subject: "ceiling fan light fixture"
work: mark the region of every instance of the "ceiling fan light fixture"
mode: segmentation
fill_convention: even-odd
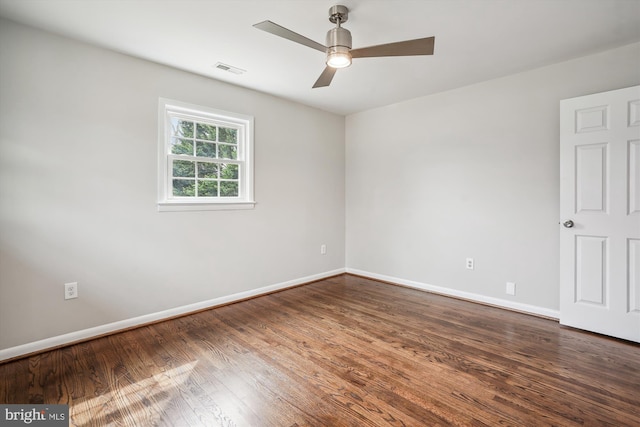
[[[344,68],[351,65],[352,58],[350,52],[352,41],[351,33],[347,29],[340,27],[340,19],[338,19],[336,23],[336,27],[328,31],[326,38],[327,52],[327,57],[326,64],[333,68]]]
[[[344,68],[350,66],[352,62],[352,58],[348,47],[340,46],[328,48],[326,64],[333,68]]]

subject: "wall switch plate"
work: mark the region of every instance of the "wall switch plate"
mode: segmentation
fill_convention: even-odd
[[[474,259],[472,258],[466,258],[466,268],[472,270],[474,269]]]
[[[320,252],[323,256],[324,255],[327,253],[327,246],[324,244],[322,244],[320,248]]]
[[[512,282],[507,282],[506,285],[506,294],[511,295],[515,295],[516,291],[516,283]]]
[[[78,298],[78,283],[76,282],[70,282],[72,283],[67,283],[64,285],[65,293],[65,300],[71,299]]]

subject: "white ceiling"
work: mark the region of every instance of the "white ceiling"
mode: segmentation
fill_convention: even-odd
[[[135,56],[275,95],[340,114],[348,114],[503,76],[640,41],[640,0],[231,0],[0,0],[0,15],[13,20]],[[324,68],[324,55],[320,52],[256,29],[251,25],[268,19],[323,44],[326,32],[333,26],[328,20],[328,8],[338,2],[350,8],[349,21],[343,26],[351,31],[355,48],[429,36],[436,36],[435,56],[417,57],[357,58],[351,67],[338,71],[330,87],[314,89],[310,88]],[[218,61],[246,70],[241,76],[214,68]]]

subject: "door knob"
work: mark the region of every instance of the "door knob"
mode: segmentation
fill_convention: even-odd
[[[566,228],[570,228],[574,227],[574,222],[571,220],[567,220],[562,223],[562,225]]]

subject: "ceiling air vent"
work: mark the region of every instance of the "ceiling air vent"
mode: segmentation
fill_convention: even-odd
[[[219,62],[217,63],[216,63],[214,67],[221,70],[240,75],[246,72],[247,71],[230,65]]]

